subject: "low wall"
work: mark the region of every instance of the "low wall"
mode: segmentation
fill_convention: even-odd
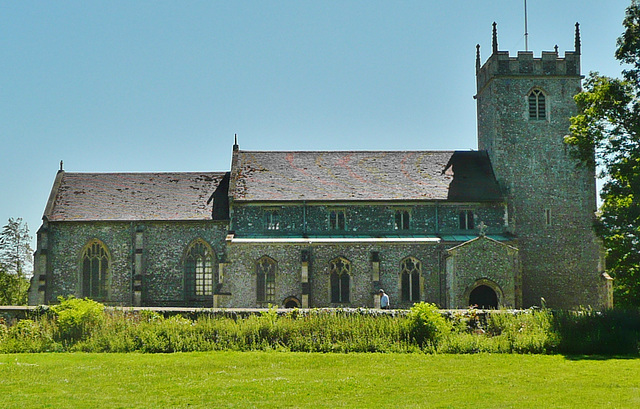
[[[193,319],[203,315],[225,317],[236,319],[240,319],[270,311],[268,308],[194,308],[172,307],[106,307],[106,310],[121,311],[136,313],[142,311],[152,311],[167,317],[178,315]],[[0,322],[4,322],[10,326],[18,320],[27,319],[36,319],[49,311],[50,306],[43,305],[41,306],[0,306]],[[334,312],[348,315],[352,314],[359,315],[378,315],[403,316],[410,312],[406,309],[398,309],[386,310],[363,308],[317,308],[313,309],[295,309],[297,315],[306,315],[311,313]],[[501,313],[517,314],[527,310],[492,310],[470,309],[461,309],[457,310],[440,310],[445,317],[461,316],[474,317],[480,321],[484,322],[488,314]],[[294,309],[279,308],[274,310],[278,316],[291,314]]]

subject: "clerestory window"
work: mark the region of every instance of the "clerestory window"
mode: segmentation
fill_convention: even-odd
[[[346,230],[346,226],[345,219],[346,219],[344,210],[330,210],[329,213],[329,228],[332,230]]]
[[[459,229],[464,230],[471,230],[475,228],[474,213],[472,210],[464,210],[459,213]]]
[[[280,215],[278,210],[266,210],[264,213],[265,222],[265,226],[267,230],[279,230],[280,228]]]
[[[546,120],[546,99],[544,94],[540,89],[535,89],[530,92],[528,96],[529,114],[529,118],[532,120]]]
[[[395,229],[398,230],[409,230],[410,226],[410,214],[408,210],[396,210],[395,213]]]

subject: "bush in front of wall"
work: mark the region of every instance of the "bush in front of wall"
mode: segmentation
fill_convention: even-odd
[[[60,303],[50,308],[55,315],[56,326],[57,328],[56,335],[56,339],[65,343],[73,343],[90,337],[93,330],[97,329],[105,320],[105,306],[98,302],[86,298],[80,299],[71,296],[67,298],[59,297]]]

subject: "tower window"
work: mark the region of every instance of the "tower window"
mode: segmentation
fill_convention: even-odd
[[[395,229],[398,230],[408,230],[410,227],[410,214],[408,210],[396,210],[395,213]]]
[[[462,230],[470,230],[474,229],[475,225],[474,220],[474,214],[472,210],[464,210],[459,213],[459,228]]]
[[[542,91],[538,89],[535,89],[530,92],[528,97],[529,111],[529,119],[534,120],[546,120],[546,100],[545,96]]]

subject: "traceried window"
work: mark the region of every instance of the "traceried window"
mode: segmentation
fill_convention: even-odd
[[[410,214],[408,210],[396,210],[395,213],[395,229],[398,230],[408,230],[410,227]]]
[[[256,264],[257,282],[257,301],[260,303],[275,303],[275,280],[277,265],[276,261],[266,256],[261,257]]]
[[[350,286],[351,264],[348,260],[342,257],[339,257],[329,262],[331,294],[331,303],[350,303]]]
[[[185,259],[185,272],[190,294],[197,296],[212,296],[213,292],[215,280],[214,273],[214,257],[210,246],[202,240],[197,240],[190,246]]]
[[[107,300],[109,295],[110,258],[106,248],[102,242],[94,239],[86,248],[83,253],[82,260],[82,296],[98,300]]]
[[[346,230],[345,217],[345,210],[330,210],[329,213],[329,225],[330,229],[335,230]]]
[[[408,257],[401,261],[401,276],[402,298],[403,301],[411,301],[416,302],[420,300],[420,277],[422,268],[419,260],[413,257]]]
[[[265,210],[264,214],[265,222],[265,226],[267,230],[280,230],[280,214],[278,210],[272,209],[268,209],[270,210]]]
[[[529,114],[529,118],[532,120],[546,120],[546,99],[544,94],[540,89],[535,89],[530,92],[528,96]]]
[[[464,210],[459,212],[459,229],[464,230],[470,230],[474,229],[475,225],[474,220],[474,212],[471,210]]]

